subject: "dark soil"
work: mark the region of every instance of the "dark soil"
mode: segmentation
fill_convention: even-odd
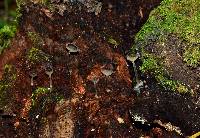
[[[153,122],[154,119],[159,119],[165,122],[169,122],[181,128],[184,134],[189,135],[197,131],[199,107],[195,111],[195,115],[188,116],[188,113],[193,112],[193,108],[197,106],[190,102],[185,102],[185,98],[179,95],[169,94],[169,97],[165,97],[169,93],[158,93],[163,90],[158,87],[147,80],[148,89],[144,90],[144,93],[139,98],[133,89],[131,77],[125,56],[130,49],[133,43],[133,37],[147,19],[150,11],[159,4],[159,0],[145,1],[138,1],[124,0],[120,2],[116,0],[107,1],[105,0],[100,14],[96,16],[94,13],[88,13],[83,5],[79,4],[72,5],[67,5],[67,9],[63,16],[56,12],[51,13],[45,6],[29,3],[21,9],[22,14],[19,24],[19,29],[15,38],[13,39],[11,48],[6,50],[0,57],[0,79],[4,78],[3,68],[5,64],[11,64],[15,67],[17,78],[13,85],[9,90],[10,98],[9,107],[12,112],[5,111],[1,114],[10,114],[11,118],[0,118],[1,124],[0,133],[2,137],[18,137],[22,138],[31,137],[70,137],[74,134],[74,137],[124,137],[136,138],[141,136],[148,137],[181,137],[174,132],[170,132],[158,125],[145,130],[143,126],[138,128],[133,122],[131,112],[136,111],[146,117],[149,122]],[[31,106],[31,96],[33,91],[40,87],[49,88],[49,79],[45,72],[44,67],[50,63],[53,65],[53,75],[52,73],[53,87],[52,92],[46,94],[42,94],[37,100],[36,106]],[[32,46],[41,50],[49,57],[48,61],[40,61],[33,64],[27,59],[27,55]],[[66,49],[66,43],[72,43],[80,49],[79,53],[71,54]],[[121,43],[116,49],[107,40],[110,35]],[[34,80],[34,86],[30,86],[30,79],[29,72],[34,69],[38,75]],[[109,76],[103,75],[102,70],[105,66],[108,68],[112,67],[114,72]],[[29,36],[29,32],[37,33],[39,37],[35,43]],[[171,110],[165,110],[167,105],[169,100],[171,108],[181,111]],[[160,97],[161,103],[154,103],[156,96]],[[55,98],[59,96],[63,98],[60,102]],[[112,8],[108,8],[109,3],[113,5]],[[99,80],[94,85],[94,79]],[[183,120],[186,123],[180,124]],[[147,97],[147,93],[152,93]],[[191,106],[191,111],[187,106]],[[186,107],[182,110],[182,106]],[[156,113],[160,111],[164,113]],[[57,6],[61,3],[56,3]]]

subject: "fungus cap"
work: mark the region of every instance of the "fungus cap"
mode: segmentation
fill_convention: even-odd
[[[66,45],[66,49],[71,53],[78,53],[80,50],[77,46],[71,43],[70,43]]]
[[[126,59],[132,62],[133,64],[139,57],[139,53],[135,54],[137,55],[130,54],[129,53],[126,57]]]

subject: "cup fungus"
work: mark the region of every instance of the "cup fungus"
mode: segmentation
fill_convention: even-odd
[[[113,74],[114,72],[114,68],[113,64],[108,64],[104,65],[101,69],[101,72],[106,76],[108,77],[109,76]]]
[[[127,55],[126,58],[128,60],[134,64],[136,60],[140,57],[138,52],[136,55],[130,54]]]
[[[113,74],[115,72],[113,70],[109,69],[101,69],[101,72],[108,77],[109,76]]]
[[[128,61],[132,62],[133,68],[134,69],[135,77],[137,84],[139,83],[138,74],[135,62],[140,56],[139,53],[136,53],[136,55],[130,54],[127,55],[126,58]]]
[[[66,48],[69,52],[69,54],[74,53],[76,53],[80,52],[80,49],[75,45],[71,43],[68,43],[66,46]]]

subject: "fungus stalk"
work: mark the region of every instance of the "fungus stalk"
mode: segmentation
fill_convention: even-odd
[[[78,46],[72,43],[67,43],[66,45],[66,49],[69,53],[69,60],[71,60],[70,57],[71,54],[77,54],[81,51],[78,47]],[[71,72],[69,68],[69,72],[71,76]]]
[[[33,76],[31,76],[31,86],[33,86]]]
[[[135,62],[132,62],[133,68],[134,70],[136,83],[138,84],[139,82],[138,74]]]
[[[140,90],[143,86],[144,85],[143,81],[139,81],[139,79],[135,87],[134,86],[134,90],[138,93],[136,94],[140,94],[141,91]]]
[[[135,62],[139,57],[139,53],[136,53],[136,55],[130,55],[132,54],[127,55],[126,59],[127,57],[127,61],[128,60],[131,62],[134,70],[135,76],[136,86],[134,86],[134,90],[138,93],[140,93],[140,88],[143,87],[143,82],[139,80],[137,68]]]
[[[31,86],[33,86],[33,76],[31,76]]]
[[[53,70],[49,71],[46,71],[46,73],[49,77],[50,81],[50,89],[52,89],[52,76],[51,78],[53,71]]]
[[[96,87],[97,82],[98,84],[99,79],[96,77],[94,77],[92,81],[94,85],[95,91],[95,97],[98,97]]]
[[[127,61],[128,60],[131,62],[134,70],[135,75],[135,79],[138,85],[139,81],[138,74],[135,62],[139,57],[139,53],[138,52],[135,56],[133,55],[127,55],[126,59],[127,57]]]
[[[50,89],[51,91],[53,86],[52,85],[52,80],[53,68],[51,64],[48,64],[45,68],[45,73],[49,76],[50,82]]]
[[[34,84],[33,81],[34,79],[37,75],[35,71],[31,71],[33,72],[29,72],[31,73],[29,74],[31,78],[31,86],[35,85]]]

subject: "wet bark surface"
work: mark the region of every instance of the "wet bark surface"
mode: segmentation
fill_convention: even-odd
[[[54,2],[55,11],[51,12],[46,6],[31,3],[27,4],[21,8],[22,15],[19,22],[19,29],[15,37],[12,42],[12,46],[3,53],[0,57],[0,80],[5,79],[6,75],[3,69],[5,64],[9,64],[13,65],[17,77],[8,92],[9,102],[1,115],[8,114],[11,118],[0,118],[1,123],[0,134],[4,137],[87,137],[138,137],[142,136],[151,137],[182,137],[173,131],[169,131],[157,123],[153,123],[154,120],[162,120],[162,122],[170,122],[174,125],[180,127],[184,135],[189,135],[198,130],[199,118],[198,119],[199,108],[198,104],[194,104],[190,99],[186,100],[183,96],[174,94],[162,93],[156,82],[155,84],[144,77],[146,81],[143,94],[138,97],[136,92],[133,89],[132,75],[126,59],[126,55],[133,43],[133,37],[140,28],[147,18],[150,10],[159,4],[159,0],[151,1],[136,1],[124,0],[120,2],[115,0],[111,1],[102,1],[103,5],[100,13],[96,15],[81,4],[65,4],[65,11],[59,11],[61,3]],[[145,117],[150,126],[147,130],[142,124],[139,128],[133,118],[135,114],[139,114]],[[33,107],[32,103],[32,94],[39,87],[49,88],[49,93],[40,93]],[[30,51],[33,47],[39,49],[40,59],[33,63],[28,57]],[[49,76],[45,70],[50,64],[52,71],[52,90],[49,84]],[[119,46],[115,47],[107,41],[110,36],[119,42]],[[34,70],[38,76],[33,78],[33,85],[31,85],[31,80],[30,73]],[[74,46],[75,52],[71,51],[67,47],[69,43]],[[162,102],[157,103],[155,101],[156,97]],[[170,105],[175,110],[167,110]],[[194,114],[188,115],[190,112],[194,112]],[[191,106],[191,109],[185,105]],[[58,100],[60,96],[62,100]]]

